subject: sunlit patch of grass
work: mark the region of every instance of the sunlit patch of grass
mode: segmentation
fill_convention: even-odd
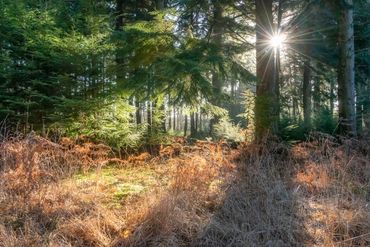
[[[120,207],[124,201],[140,195],[152,189],[166,184],[166,179],[161,176],[161,173],[154,168],[149,166],[133,167],[127,167],[112,166],[103,168],[100,170],[94,170],[84,173],[78,173],[65,181],[66,184],[73,184],[77,190],[79,190],[86,195],[91,195],[90,200],[97,200],[96,195],[100,195],[100,199],[107,207]]]
[[[121,185],[117,187],[117,191],[118,192],[114,193],[114,198],[120,201],[127,197],[140,194],[146,190],[146,187],[140,184],[131,184],[127,183],[129,184],[119,184]]]

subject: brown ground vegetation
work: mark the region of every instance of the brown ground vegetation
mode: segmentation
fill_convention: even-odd
[[[298,144],[292,147],[278,142],[264,145],[247,145],[235,150],[230,150],[225,143],[198,143],[194,147],[176,144],[162,148],[157,158],[145,153],[122,160],[110,157],[109,147],[92,143],[77,143],[64,137],[59,144],[31,135],[26,138],[5,141],[0,144],[0,246],[227,246],[370,246],[370,145],[365,142],[349,140],[340,145],[332,141],[321,140]]]

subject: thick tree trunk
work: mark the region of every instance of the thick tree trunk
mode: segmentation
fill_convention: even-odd
[[[303,102],[304,120],[304,124],[306,128],[310,128],[311,124],[312,104],[311,98],[312,96],[311,76],[311,71],[309,59],[304,62],[303,81]]]
[[[342,135],[357,136],[355,106],[355,69],[354,40],[353,13],[353,0],[343,0],[344,4],[340,4],[339,31],[340,58],[338,72],[338,89],[339,111],[339,119],[340,117],[339,130]]]
[[[272,0],[256,0],[256,43],[257,65],[257,83],[255,111],[256,140],[259,141],[268,134],[277,132],[277,128],[278,116],[277,112],[276,81],[274,49],[270,45],[269,41],[273,34]]]
[[[281,64],[280,57],[280,48],[276,48],[278,49],[275,49],[275,59],[276,65],[274,73],[275,81],[275,96],[276,102],[274,111],[276,112],[276,121],[279,122],[280,118],[280,83],[282,80],[280,77]],[[280,34],[282,21],[283,13],[283,2],[286,0],[279,0],[278,3],[277,24],[275,32],[275,34]]]

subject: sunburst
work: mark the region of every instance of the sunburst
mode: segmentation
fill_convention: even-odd
[[[275,34],[271,37],[269,41],[269,45],[273,47],[274,48],[280,48],[284,45],[284,41],[285,42],[287,37],[286,36],[286,35],[282,33],[278,33],[276,34]]]

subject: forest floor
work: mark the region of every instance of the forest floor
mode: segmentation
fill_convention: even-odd
[[[161,149],[158,157],[145,153],[124,160],[108,158],[108,147],[87,142],[80,143],[64,139],[58,144],[34,135],[26,138],[6,141],[0,144],[0,247],[21,246],[370,246],[370,144],[365,142],[349,140],[339,144],[330,139],[322,139],[290,146],[282,143],[270,143],[263,145],[250,144],[233,150],[223,143],[198,142],[193,146],[175,144]]]

